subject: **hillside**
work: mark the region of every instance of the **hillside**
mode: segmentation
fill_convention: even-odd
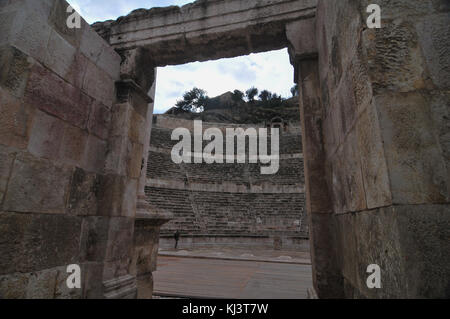
[[[203,112],[199,113],[181,112],[175,108],[170,109],[166,114],[177,118],[181,118],[191,120],[201,120],[207,122],[242,124],[248,124],[261,123],[269,121],[275,117],[280,117],[287,121],[294,123],[300,121],[300,115],[298,101],[298,97],[294,97],[283,101],[281,104],[273,106],[260,106],[258,100],[253,103],[247,102],[234,103],[232,99],[232,93],[228,92],[224,94],[211,99],[208,106]]]

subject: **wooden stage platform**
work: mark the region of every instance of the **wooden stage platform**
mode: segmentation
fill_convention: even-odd
[[[199,258],[158,256],[158,269],[154,274],[154,295],[165,297],[194,298],[219,298],[242,299],[303,299],[307,297],[307,289],[312,287],[311,265],[253,261],[227,260]]]

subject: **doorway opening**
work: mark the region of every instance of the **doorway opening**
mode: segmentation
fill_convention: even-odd
[[[157,75],[155,107],[148,160],[146,192],[147,199],[152,206],[173,213],[175,218],[160,229],[158,269],[154,274],[156,296],[174,297],[305,298],[307,289],[312,285],[308,238],[309,234],[305,205],[302,141],[298,97],[293,88],[293,69],[289,62],[287,49],[229,59],[158,68]],[[270,151],[274,128],[279,132],[279,169],[275,174],[261,175],[261,163],[215,162],[174,163],[171,153],[178,140],[172,140],[174,129],[185,128],[195,136],[195,121],[202,121],[202,135],[209,129],[217,129],[226,135],[227,129],[265,129],[269,134],[267,146]],[[250,138],[246,137],[244,150],[248,154]],[[208,141],[202,140],[202,151],[208,145]],[[271,286],[287,287],[285,289],[270,289]]]

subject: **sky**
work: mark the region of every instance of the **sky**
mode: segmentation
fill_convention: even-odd
[[[175,105],[176,101],[182,98],[182,94],[196,86],[206,91],[210,98],[236,89],[244,91],[253,86],[261,90],[266,89],[286,97],[291,97],[290,89],[293,85],[294,70],[290,64],[287,49],[279,50],[239,57],[205,62],[197,62],[181,65],[158,68],[157,75],[155,106],[155,114],[163,113]],[[182,5],[194,1],[188,0],[67,0],[73,6],[88,23],[117,18],[139,8],[161,7],[173,5]]]

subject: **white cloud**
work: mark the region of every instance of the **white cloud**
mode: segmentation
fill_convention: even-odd
[[[288,97],[291,95],[290,90],[293,85],[293,69],[290,64],[287,49],[279,50],[228,59],[223,59],[215,61],[201,62],[196,62],[178,66],[170,66],[162,68],[158,68],[157,85],[155,104],[155,113],[162,113],[174,106],[177,100],[181,98],[183,93],[195,87],[206,90],[209,96],[213,97],[236,89],[244,91],[253,86],[261,90],[265,89],[280,94],[284,97]]]

